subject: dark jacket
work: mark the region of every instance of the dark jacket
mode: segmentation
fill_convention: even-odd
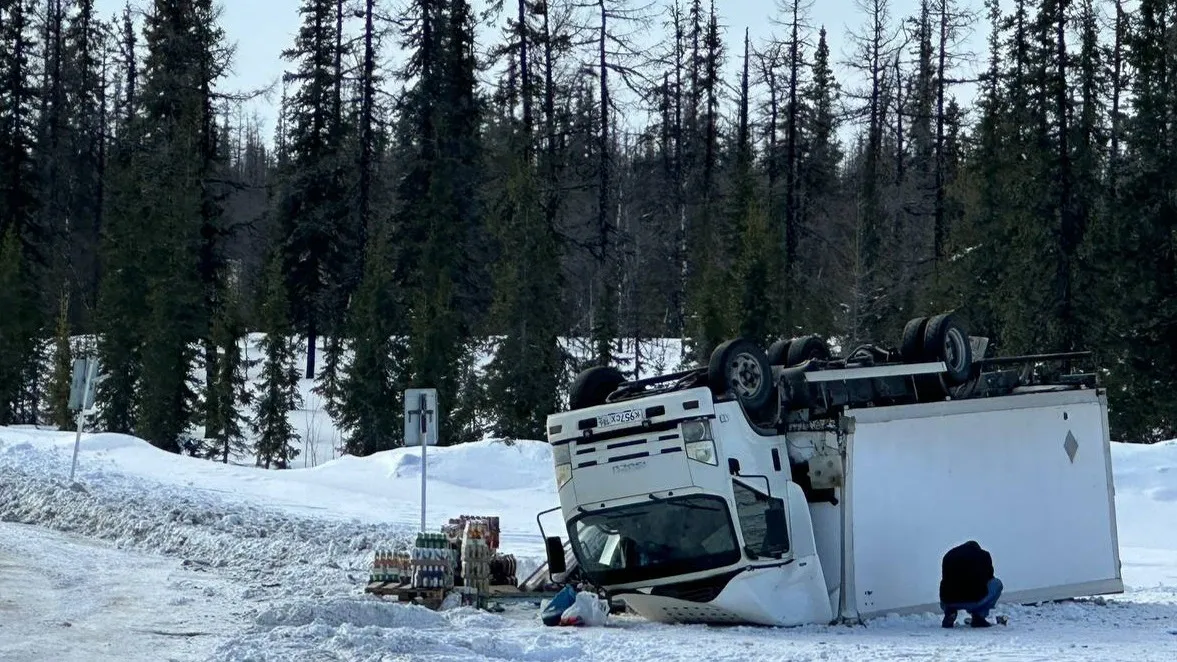
[[[948,551],[944,556],[942,562],[942,578],[940,586],[940,599],[942,603],[951,604],[967,603],[979,601],[987,595],[989,580],[995,576],[991,555],[975,541],[969,541]]]

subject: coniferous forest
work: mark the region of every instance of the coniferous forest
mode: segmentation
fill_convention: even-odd
[[[74,425],[68,404],[72,356],[93,352],[103,364],[98,428],[138,435],[160,448],[223,460],[248,447],[267,466],[288,466],[294,433],[286,413],[299,406],[298,380],[312,377],[351,454],[365,455],[401,444],[401,391],[410,386],[437,387],[443,404],[443,444],[484,437],[543,438],[544,420],[566,397],[567,375],[585,364],[568,351],[567,338],[580,343],[589,364],[616,362],[626,341],[625,371],[642,371],[642,340],[682,338],[687,361],[704,360],[719,342],[739,334],[762,342],[814,332],[838,342],[894,342],[907,319],[954,309],[1001,354],[1095,350],[1109,394],[1113,439],[1143,443],[1177,436],[1177,15],[1177,0],[922,0],[908,16],[887,0],[845,0],[848,30],[814,24],[810,0],[774,0],[771,38],[750,40],[744,26],[724,25],[713,0],[300,0],[301,28],[282,53],[286,74],[273,88],[278,122],[267,130],[249,109],[261,91],[235,89],[225,82],[235,54],[214,0],[147,0],[117,16],[99,16],[92,0],[0,0],[0,424]],[[984,52],[966,53],[967,35],[981,36]],[[261,338],[260,351],[244,351],[246,334]],[[248,388],[246,369],[260,370],[259,388]]]

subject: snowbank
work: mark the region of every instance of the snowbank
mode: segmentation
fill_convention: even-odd
[[[74,441],[73,434],[0,427],[0,519],[42,524],[68,531],[79,531],[130,546],[176,553],[198,547],[200,559],[220,566],[259,556],[274,564],[281,543],[270,553],[254,547],[269,544],[287,532],[299,539],[288,551],[307,564],[311,557],[332,558],[327,549],[348,552],[355,557],[335,563],[367,568],[360,555],[378,545],[391,545],[418,528],[420,516],[420,449],[397,449],[365,458],[345,457],[312,468],[274,471],[223,464],[164,452],[137,438],[111,434],[83,435],[76,474],[83,491],[67,486]],[[499,515],[503,551],[518,555],[522,572],[534,569],[543,557],[543,541],[535,525],[535,512],[557,505],[550,447],[541,441],[504,442],[489,440],[456,447],[430,448],[427,452],[428,469],[427,520],[431,531],[458,514]],[[185,527],[196,526],[204,535],[194,537]]]
[[[1177,587],[1177,514],[1177,440],[1151,445],[1113,444],[1112,452],[1120,549],[1125,581],[1131,588],[1144,588],[1162,586]]]

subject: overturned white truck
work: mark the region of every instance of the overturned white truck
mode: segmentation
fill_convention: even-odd
[[[547,537],[550,571],[556,578],[573,570],[640,615],[659,622],[747,623],[780,626],[856,621],[882,614],[937,610],[941,557],[949,548],[972,538],[989,550],[1005,587],[1003,601],[1025,603],[1122,592],[1105,395],[1093,373],[1068,368],[1089,353],[985,358],[986,339],[970,337],[952,314],[911,320],[898,350],[863,345],[839,359],[815,336],[775,343],[767,352],[744,340],[728,341],[714,350],[709,367],[628,383],[616,369],[597,367],[580,373],[573,388],[570,409],[547,420],[568,546],[559,535]]]

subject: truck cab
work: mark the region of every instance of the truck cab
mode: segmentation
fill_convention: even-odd
[[[873,598],[848,593],[854,585],[853,520],[869,510],[848,506],[847,472],[854,466],[855,411],[865,408],[930,406],[960,398],[1016,397],[1015,389],[1032,387],[1019,370],[987,370],[973,355],[984,339],[969,339],[953,316],[912,320],[921,333],[897,351],[861,347],[840,360],[813,337],[775,343],[766,353],[745,340],[733,340],[715,349],[708,367],[641,381],[625,381],[613,368],[589,368],[577,378],[570,409],[550,416],[547,425],[566,536],[580,576],[648,619],[661,622],[745,623],[781,626],[834,622],[870,611]],[[566,570],[563,537],[548,537],[551,570]],[[1068,391],[1088,386],[1090,374],[1052,386]],[[860,468],[861,481],[872,475]]]
[[[792,480],[784,436],[754,428],[736,401],[716,402],[708,388],[691,388],[620,403],[602,405],[551,417],[549,427],[559,491],[569,538],[581,571],[594,585],[607,587],[635,609],[658,621],[696,620],[741,622],[762,620],[758,605],[713,601],[733,580],[759,582],[763,571],[794,565],[808,569],[810,604],[804,605],[804,620],[832,619],[804,494]],[[685,595],[695,600],[672,600]]]

